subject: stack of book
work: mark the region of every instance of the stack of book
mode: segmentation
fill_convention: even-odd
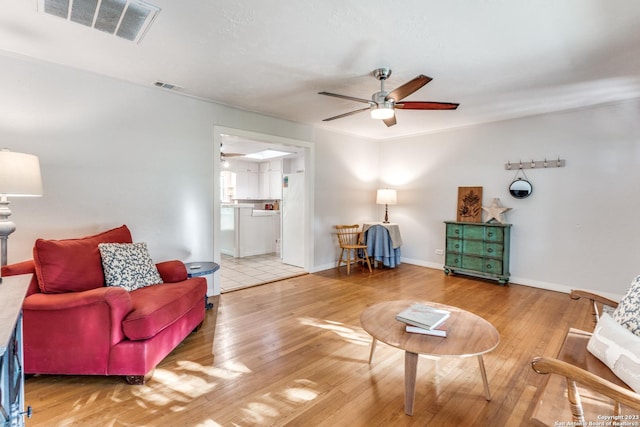
[[[396,319],[407,324],[406,329],[407,332],[444,337],[448,336],[447,335],[446,325],[444,325],[445,320],[450,316],[450,311],[423,304],[416,303],[396,315]]]

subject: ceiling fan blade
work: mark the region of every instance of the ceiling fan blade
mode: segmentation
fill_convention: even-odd
[[[394,116],[388,119],[385,119],[383,120],[386,126],[389,127],[390,127],[396,124],[397,123],[395,115]]]
[[[458,103],[436,102],[412,101],[409,101],[395,104],[395,108],[401,109],[414,110],[455,110],[459,105]]]
[[[433,79],[421,74],[415,78],[390,92],[385,98],[385,100],[394,99],[396,103],[401,100],[410,95],[428,83]]]
[[[361,112],[371,110],[369,109],[371,108],[368,107],[364,108],[346,113],[341,114],[339,115],[324,119],[321,121],[329,121],[341,118],[355,114]]]
[[[373,101],[365,99],[344,95],[336,94],[328,92],[320,92],[317,94],[335,97],[354,101],[359,102],[370,104],[374,102]]]

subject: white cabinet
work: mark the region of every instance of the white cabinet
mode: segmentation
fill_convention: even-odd
[[[234,199],[256,199],[260,198],[260,193],[259,180],[260,182],[259,168],[258,164],[253,162],[237,161],[233,163],[232,170],[236,174],[235,185],[235,192]]]
[[[268,200],[280,200],[282,197],[282,160],[273,160],[268,162],[262,162],[260,165],[260,198]]]
[[[273,160],[267,163],[269,163],[269,170],[274,171],[278,171],[282,172],[282,160]]]
[[[221,225],[220,236],[220,249],[221,253],[226,255],[235,256],[237,220],[236,219],[236,214],[237,208],[222,206],[220,218]]]
[[[260,195],[259,192],[259,174],[252,172],[247,171],[243,172],[236,172],[236,190],[235,199],[258,199]]]
[[[282,199],[282,171],[269,171],[269,180],[270,198],[275,199]]]
[[[233,200],[280,200],[282,197],[282,160],[265,161],[260,163],[237,160],[232,160],[229,171],[222,172],[221,176],[221,180],[224,184],[222,190],[222,200],[226,202]]]
[[[268,177],[269,175],[269,162],[264,162],[260,164],[260,199],[270,199],[270,186]]]
[[[254,216],[251,209],[240,209],[239,230],[239,257],[243,257],[271,253],[275,252],[276,240],[274,222],[274,215]]]
[[[274,253],[277,249],[277,242],[280,237],[279,225],[280,221],[280,211],[265,211],[255,210],[247,204],[239,204],[237,205],[222,205],[221,210],[221,226],[220,247],[221,253],[239,258],[256,255]]]

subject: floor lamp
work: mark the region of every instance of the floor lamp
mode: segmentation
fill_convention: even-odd
[[[388,205],[395,205],[397,202],[397,197],[396,190],[390,189],[378,189],[377,192],[376,204],[381,205],[385,204],[385,217],[383,223],[389,223],[388,216]]]
[[[3,148],[0,152],[0,267],[7,265],[7,241],[8,237],[16,228],[15,224],[8,219],[11,214],[9,207],[8,197],[19,197],[42,196],[42,184],[38,157],[34,155],[12,152]],[[0,284],[2,279],[0,270]]]

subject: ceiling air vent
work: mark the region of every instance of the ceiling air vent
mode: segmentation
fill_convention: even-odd
[[[139,43],[160,11],[158,7],[151,5],[139,0],[38,0],[38,7],[40,12],[52,15],[120,37],[134,42]]]
[[[184,88],[180,86],[164,82],[160,81],[157,81],[153,84],[157,87],[170,90],[183,90]]]

